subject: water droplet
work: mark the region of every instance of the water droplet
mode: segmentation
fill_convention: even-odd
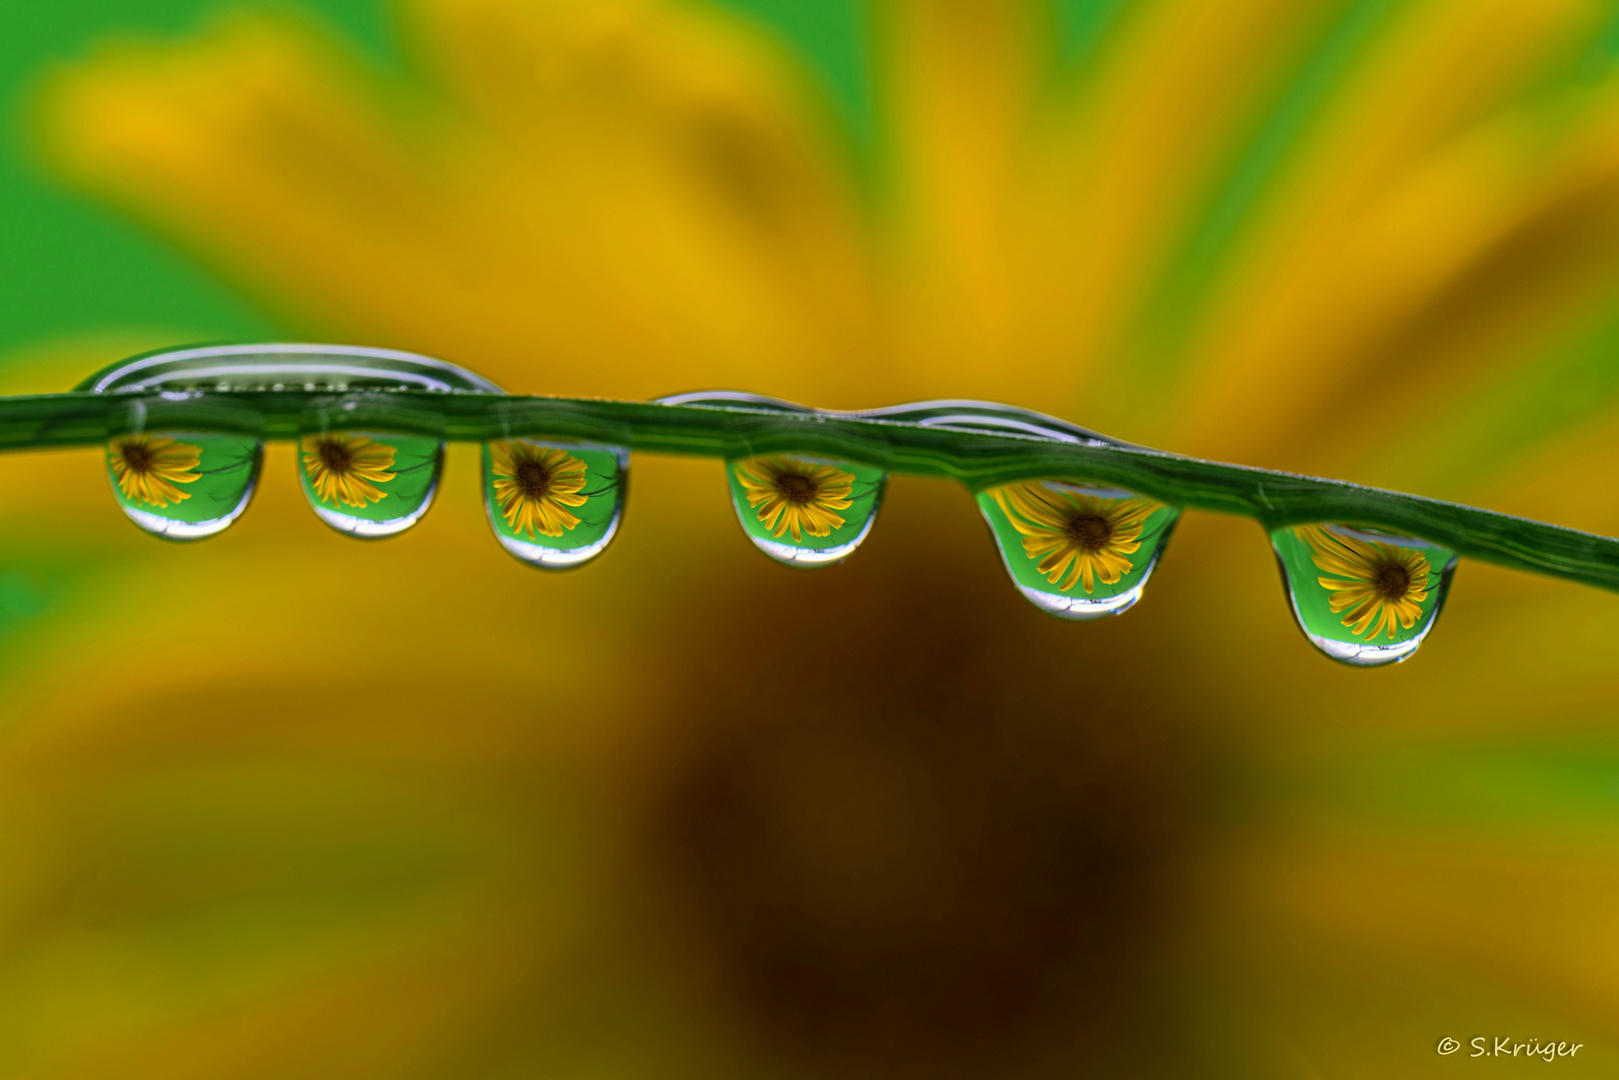
[[[1281,567],[1292,613],[1305,636],[1327,656],[1353,666],[1372,667],[1403,661],[1414,653],[1428,633],[1442,608],[1457,561],[1455,551],[1414,538],[1335,524],[1316,524],[1281,528],[1271,532],[1271,541]]]
[[[485,500],[492,528],[503,547],[521,561],[540,568],[565,569],[581,565],[599,555],[613,539],[622,517],[630,453],[620,446],[560,443],[524,438],[486,443],[483,448]]]
[[[444,457],[444,442],[436,438],[371,431],[329,430],[302,433],[298,444],[297,467],[305,495],[316,514],[331,527],[350,536],[370,539],[394,536],[414,525],[429,509],[438,488]]]
[[[175,390],[211,387],[218,391],[273,388],[281,392],[287,385],[329,384],[332,390],[391,388],[440,392],[456,390],[499,394],[499,388],[477,374],[437,359],[399,351],[358,346],[297,343],[266,343],[241,345],[215,345],[161,350],[120,361],[85,380],[76,389],[95,393]]]
[[[924,427],[1009,433],[1084,445],[1134,447],[1127,443],[1048,415],[1012,406],[976,400],[948,399],[910,403],[875,409],[829,414],[907,422]]]
[[[763,553],[785,564],[804,567],[826,566],[839,562],[853,552],[869,533],[880,505],[887,477],[882,469],[833,458],[796,453],[771,453],[728,459],[726,468],[733,504],[746,535]]]
[[[1068,480],[1038,479],[1001,485],[979,492],[976,497],[1014,583],[1028,599],[1043,610],[1066,619],[1085,620],[1123,613],[1138,601],[1178,521],[1180,510],[1135,493]]]
[[[258,439],[244,435],[180,431],[127,433],[110,439],[107,446],[108,475],[121,508],[140,527],[151,534],[174,540],[194,540],[218,534],[236,520],[247,506],[258,482],[264,447]]]

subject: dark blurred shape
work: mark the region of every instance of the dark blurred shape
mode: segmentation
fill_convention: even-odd
[[[881,544],[839,570],[756,589],[754,574],[717,581],[712,602],[726,613],[688,624],[686,684],[669,688],[670,726],[691,732],[692,743],[657,810],[656,843],[699,940],[713,954],[724,989],[776,1040],[783,1055],[871,1075],[992,1075],[992,1065],[1139,1023],[1165,911],[1165,873],[1186,838],[1189,777],[1174,715],[1112,626],[1063,625],[1010,598],[980,535],[942,547],[938,529],[886,521]]]

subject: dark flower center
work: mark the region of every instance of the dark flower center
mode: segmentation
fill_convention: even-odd
[[[533,460],[525,460],[518,465],[515,472],[515,482],[521,494],[528,499],[537,500],[547,495],[552,484],[552,471],[540,462]]]
[[[1069,519],[1067,527],[1067,535],[1085,552],[1095,552],[1104,548],[1114,535],[1114,527],[1112,522],[1104,516],[1096,514],[1086,514]]]
[[[149,471],[153,463],[153,455],[151,449],[143,442],[131,441],[125,443],[121,450],[122,457],[127,467],[134,473],[143,474]]]
[[[1410,589],[1410,574],[1404,566],[1386,562],[1378,567],[1372,579],[1373,587],[1378,596],[1388,601],[1396,601],[1404,598]]]
[[[354,460],[354,454],[348,447],[336,440],[322,440],[318,447],[318,454],[326,469],[333,474],[340,475],[346,474],[351,468]]]
[[[808,477],[800,474],[787,473],[777,477],[776,484],[779,492],[790,504],[803,505],[813,501],[818,491],[818,485]]]

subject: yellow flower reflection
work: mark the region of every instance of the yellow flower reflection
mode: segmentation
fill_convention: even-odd
[[[332,433],[318,436],[306,436],[302,442],[302,461],[309,483],[322,502],[337,502],[354,507],[363,507],[388,497],[375,484],[393,480],[396,474],[390,471],[395,461],[396,447],[359,435]]]
[[[582,492],[586,478],[586,463],[563,449],[502,441],[490,444],[495,494],[506,523],[515,535],[560,537],[580,524],[581,519],[566,508],[583,506],[589,499]]]
[[[1312,525],[1294,528],[1293,532],[1313,549],[1315,566],[1333,576],[1317,578],[1321,587],[1333,592],[1328,603],[1334,615],[1349,610],[1341,622],[1355,635],[1373,639],[1383,633],[1392,640],[1396,635],[1396,626],[1409,630],[1422,615],[1422,602],[1426,600],[1430,573],[1429,560],[1417,550],[1386,543],[1367,541]]]
[[[109,461],[121,493],[127,499],[162,507],[188,499],[190,494],[177,488],[174,484],[193,483],[200,478],[196,470],[202,453],[199,447],[163,436],[131,435],[112,440],[109,446]]]
[[[1108,498],[1054,488],[1043,482],[1028,482],[999,486],[989,492],[1023,538],[1024,550],[1030,559],[1040,559],[1037,569],[1064,593],[1082,580],[1085,593],[1093,592],[1097,578],[1107,585],[1117,584],[1134,566],[1130,556],[1138,551],[1145,521],[1161,504],[1145,498],[1122,499]]]
[[[758,510],[758,518],[778,539],[790,531],[794,542],[801,544],[804,532],[821,539],[845,524],[846,519],[833,511],[849,509],[855,476],[829,465],[805,462],[786,456],[756,456],[733,466],[736,478],[744,489],[749,506]]]

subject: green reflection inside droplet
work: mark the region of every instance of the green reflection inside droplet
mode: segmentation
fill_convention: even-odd
[[[529,439],[514,439],[489,443],[483,447],[485,497],[492,527],[509,550],[514,550],[508,541],[532,547],[569,552],[595,548],[609,540],[617,525],[624,491],[624,452],[616,448],[553,444]]]
[[[299,474],[306,495],[317,508],[360,522],[383,523],[415,518],[436,491],[444,445],[436,438],[373,432],[333,431],[302,436],[299,446]]]
[[[235,435],[180,431],[136,433],[114,437],[107,445],[107,470],[116,498],[135,521],[151,531],[184,538],[200,536],[228,525],[244,508],[256,480],[262,448],[257,439]]]
[[[832,562],[849,554],[868,533],[880,504],[887,474],[882,469],[841,460],[796,453],[772,453],[728,460],[726,470],[731,496],[741,524],[749,538],[766,553],[784,561],[796,562],[798,553],[826,556]]]
[[[1039,479],[996,486],[977,493],[976,499],[1002,553],[1008,572],[1024,594],[1048,611],[1068,617],[1114,614],[1132,603],[1150,575],[1178,517],[1179,510],[1135,493],[1067,480]]]
[[[1408,656],[1427,632],[1440,609],[1456,559],[1455,551],[1420,540],[1331,524],[1311,524],[1275,529],[1270,538],[1283,569],[1294,614],[1307,636],[1331,656],[1353,663],[1388,663]]]

